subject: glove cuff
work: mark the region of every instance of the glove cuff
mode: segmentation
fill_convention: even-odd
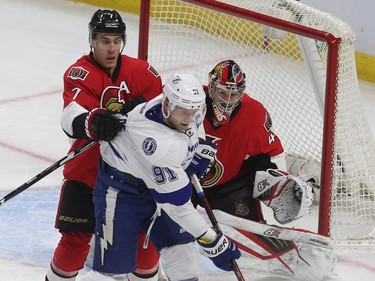
[[[207,244],[211,243],[216,240],[216,239],[218,236],[217,232],[212,228],[209,228],[204,234],[197,238],[198,241],[203,244]]]
[[[85,132],[87,136],[91,141],[92,139],[93,141],[94,137],[92,133],[92,124],[94,117],[97,112],[105,110],[104,108],[96,108],[88,112],[88,113],[85,119]]]

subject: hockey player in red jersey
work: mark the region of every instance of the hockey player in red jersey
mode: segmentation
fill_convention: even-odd
[[[206,133],[206,139],[211,141],[218,145],[217,158],[210,171],[201,182],[211,203],[220,204],[215,197],[221,198],[221,194],[224,193],[229,196],[233,193],[230,189],[234,180],[238,183],[239,179],[243,178],[250,182],[249,174],[261,169],[276,168],[286,171],[285,153],[279,137],[272,130],[272,121],[270,115],[262,104],[245,93],[246,78],[239,65],[231,59],[218,63],[209,74],[209,81],[207,91],[207,112],[204,122],[204,126]],[[221,208],[230,213],[237,213],[246,218],[259,221],[263,220],[258,201],[250,196],[240,196],[245,208],[240,212],[241,207],[229,204],[227,197],[222,199],[226,201]],[[239,195],[235,193],[236,200]],[[220,196],[216,196],[219,192]]]
[[[233,215],[225,221],[231,224],[222,231],[237,242],[237,246],[245,253],[239,263],[241,267],[241,260],[249,269],[289,278],[319,280],[332,271],[334,260],[332,250],[316,246],[297,244],[292,241],[276,239],[252,233],[246,225],[247,220],[264,223],[261,201],[273,210],[276,221],[283,224],[293,221],[309,213],[314,196],[311,184],[287,173],[286,154],[279,138],[273,131],[271,116],[262,104],[245,93],[245,87],[246,77],[237,63],[232,60],[226,60],[217,64],[209,73],[207,92],[207,111],[204,122],[204,126],[207,140],[211,141],[217,145],[216,161],[212,165],[210,171],[200,181],[210,204],[213,209],[219,210],[217,217],[219,221],[228,214]],[[243,229],[236,227],[239,225],[245,225]]]
[[[64,131],[71,139],[71,152],[91,140],[111,140],[117,135],[120,125],[114,113],[126,113],[139,103],[153,98],[162,92],[162,86],[159,74],[146,62],[121,54],[126,43],[126,27],[119,13],[114,10],[99,10],[94,13],[89,25],[89,41],[91,50],[90,54],[83,56],[67,69],[64,75],[64,90],[63,94],[64,106],[61,117],[61,124]],[[94,183],[97,176],[97,167],[100,155],[99,150],[99,143],[72,160],[65,164],[63,172],[64,177],[56,219],[56,227],[61,233],[61,239],[56,248],[45,279],[50,281],[75,280],[79,270],[83,267],[89,251],[92,234],[95,228],[95,221],[92,197]],[[140,247],[137,271],[130,276],[128,280],[157,280],[158,265],[159,255],[151,244],[148,249],[144,250]]]

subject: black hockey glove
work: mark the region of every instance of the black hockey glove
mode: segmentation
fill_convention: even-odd
[[[124,115],[128,113],[132,110],[138,105],[147,101],[146,100],[143,96],[139,95],[141,96],[136,96],[125,103],[125,105],[124,103],[120,112],[123,116]]]
[[[101,140],[108,141],[113,139],[123,127],[120,121],[109,111],[103,108],[98,108],[89,112],[86,117],[85,124],[85,128],[86,134],[90,139],[97,140]]]

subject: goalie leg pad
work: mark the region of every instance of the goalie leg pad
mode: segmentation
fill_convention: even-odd
[[[253,197],[260,200],[272,209],[274,213],[274,217],[281,225],[295,220],[311,212],[311,206],[314,199],[314,194],[311,186],[297,177],[292,176],[280,170],[269,169],[266,171],[258,171],[255,177]]]
[[[254,271],[265,274],[269,274],[295,280],[307,280],[318,281],[322,280],[333,272],[336,262],[336,258],[333,254],[333,249],[331,245],[326,245],[319,242],[313,242],[319,239],[319,235],[308,231],[296,230],[286,228],[284,233],[283,228],[254,222],[228,215],[220,211],[214,210],[214,213],[220,224],[222,230],[226,235],[236,243],[242,254],[238,262],[239,266],[245,270]],[[273,238],[279,236],[285,237],[291,236],[290,240]],[[300,241],[299,242],[293,241],[293,237]],[[332,240],[327,237],[321,237],[327,239],[327,241]],[[254,229],[255,234],[248,230]]]

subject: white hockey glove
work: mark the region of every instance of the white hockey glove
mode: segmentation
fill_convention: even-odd
[[[281,224],[285,224],[293,221],[311,212],[311,207],[314,197],[312,186],[301,180],[300,178],[292,176],[280,170],[269,169],[266,171],[257,171],[255,178],[253,197],[260,200],[274,211],[274,217],[277,222]]]

